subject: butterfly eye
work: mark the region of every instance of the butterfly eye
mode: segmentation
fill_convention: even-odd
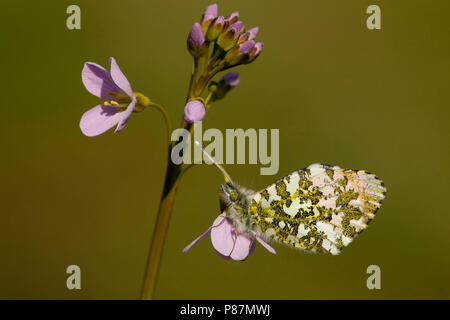
[[[235,202],[236,201],[239,199],[239,195],[238,192],[234,191],[236,190],[231,190],[230,193],[230,200]]]

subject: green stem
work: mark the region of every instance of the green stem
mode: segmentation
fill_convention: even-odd
[[[171,160],[172,149],[175,144],[169,139],[168,156],[166,173],[163,192],[161,198],[158,212],[154,228],[151,245],[149,251],[141,297],[144,300],[148,300],[153,299],[156,286],[159,269],[161,263],[162,255],[171,215],[175,199],[177,187],[180,180],[182,164],[176,165]],[[199,60],[195,57],[186,101],[195,96],[196,89],[198,86],[197,80]],[[191,132],[193,126],[189,123],[183,122],[181,127]],[[167,114],[162,109],[158,108],[158,105],[152,105],[161,110],[168,120]],[[204,87],[200,90],[203,91]]]
[[[166,123],[168,135],[168,140],[170,141],[172,130],[172,126],[168,115],[166,111],[163,107],[158,104],[151,102],[145,107],[153,107],[157,109],[161,112],[164,117]]]
[[[167,168],[163,192],[161,197],[160,204],[155,225],[147,263],[146,273],[145,275],[141,298],[145,300],[149,300],[153,299],[158,275],[159,267],[161,262],[164,245],[170,220],[170,216],[173,208],[180,171],[180,166],[172,163],[170,155],[172,147],[169,147],[168,163]]]

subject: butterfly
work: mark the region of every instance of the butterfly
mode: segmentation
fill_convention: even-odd
[[[368,225],[374,218],[386,194],[384,182],[375,175],[364,170],[343,169],[339,167],[322,164],[313,164],[305,168],[292,173],[258,192],[246,188],[234,183],[228,174],[196,141],[196,146],[200,148],[210,161],[218,167],[224,175],[226,183],[221,185],[220,201],[221,211],[225,213],[225,217],[233,222],[236,232],[247,235],[251,238],[260,238],[267,241],[274,240],[295,248],[308,251],[336,255],[340,253],[342,249],[351,243],[356,236],[366,229]]]
[[[386,189],[383,182],[375,175],[363,170],[341,169],[340,167],[321,164],[314,164],[304,169],[294,172],[264,189],[258,192],[253,191],[240,186],[230,180],[221,186],[220,204],[222,210],[233,223],[238,233],[244,233],[251,237],[257,236],[267,241],[274,240],[295,248],[308,251],[336,255],[340,253],[343,248],[350,244],[357,235],[366,229],[368,225],[373,219],[382,202],[385,197]]]

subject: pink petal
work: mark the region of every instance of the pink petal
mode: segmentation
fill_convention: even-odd
[[[206,236],[211,232],[211,227],[209,227],[203,234],[196,238],[196,239],[183,249],[182,253],[184,253],[191,249],[195,244]]]
[[[83,133],[87,136],[91,137],[99,135],[105,132],[113,127],[121,121],[122,115],[120,111],[114,108],[100,104],[84,113],[80,121],[80,128]]]
[[[122,112],[121,113],[121,118],[115,130],[115,133],[120,132],[126,125],[134,109],[136,103],[136,99],[133,95],[132,101],[128,106],[126,110]]]
[[[126,93],[129,97],[133,97],[133,92],[132,90],[129,82],[119,67],[115,59],[111,57],[109,60],[111,67],[111,76],[114,81],[114,83]]]
[[[236,241],[235,246],[230,256],[232,260],[244,260],[248,258],[254,250],[255,246],[255,240],[250,238],[243,234],[238,234]]]
[[[231,231],[234,229],[233,223],[222,215],[219,215],[215,220],[212,227],[211,232],[211,241],[216,251],[221,255],[229,257],[232,252],[234,245],[235,240],[234,237],[234,232]]]
[[[82,72],[82,81],[87,90],[92,94],[103,99],[108,100],[114,99],[107,92],[120,92],[120,88],[115,84],[111,76],[109,71],[97,64],[91,62],[87,62],[84,66]]]
[[[276,251],[266,242],[261,238],[257,236],[256,235],[256,240],[267,250],[271,253],[275,255],[276,253]]]

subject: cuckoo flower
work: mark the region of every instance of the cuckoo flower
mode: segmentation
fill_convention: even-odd
[[[221,258],[228,260],[232,259],[236,261],[245,260],[253,253],[257,241],[273,254],[277,254],[271,246],[258,236],[250,236],[242,233],[238,233],[235,229],[233,222],[225,216],[225,213],[221,213],[214,221],[212,226],[207,229],[204,233],[183,249],[183,253],[187,252],[194,245],[209,234],[211,235],[211,240],[214,248]]]
[[[109,71],[97,64],[90,62],[85,63],[82,73],[82,81],[87,90],[92,94],[100,98],[105,100],[105,102],[96,106],[84,113],[80,121],[80,127],[84,135],[92,137],[99,135],[117,125],[115,132],[119,132],[124,128],[136,105],[136,99],[133,95],[133,92],[127,79],[120,69],[115,59],[110,57],[109,62],[112,69]]]

